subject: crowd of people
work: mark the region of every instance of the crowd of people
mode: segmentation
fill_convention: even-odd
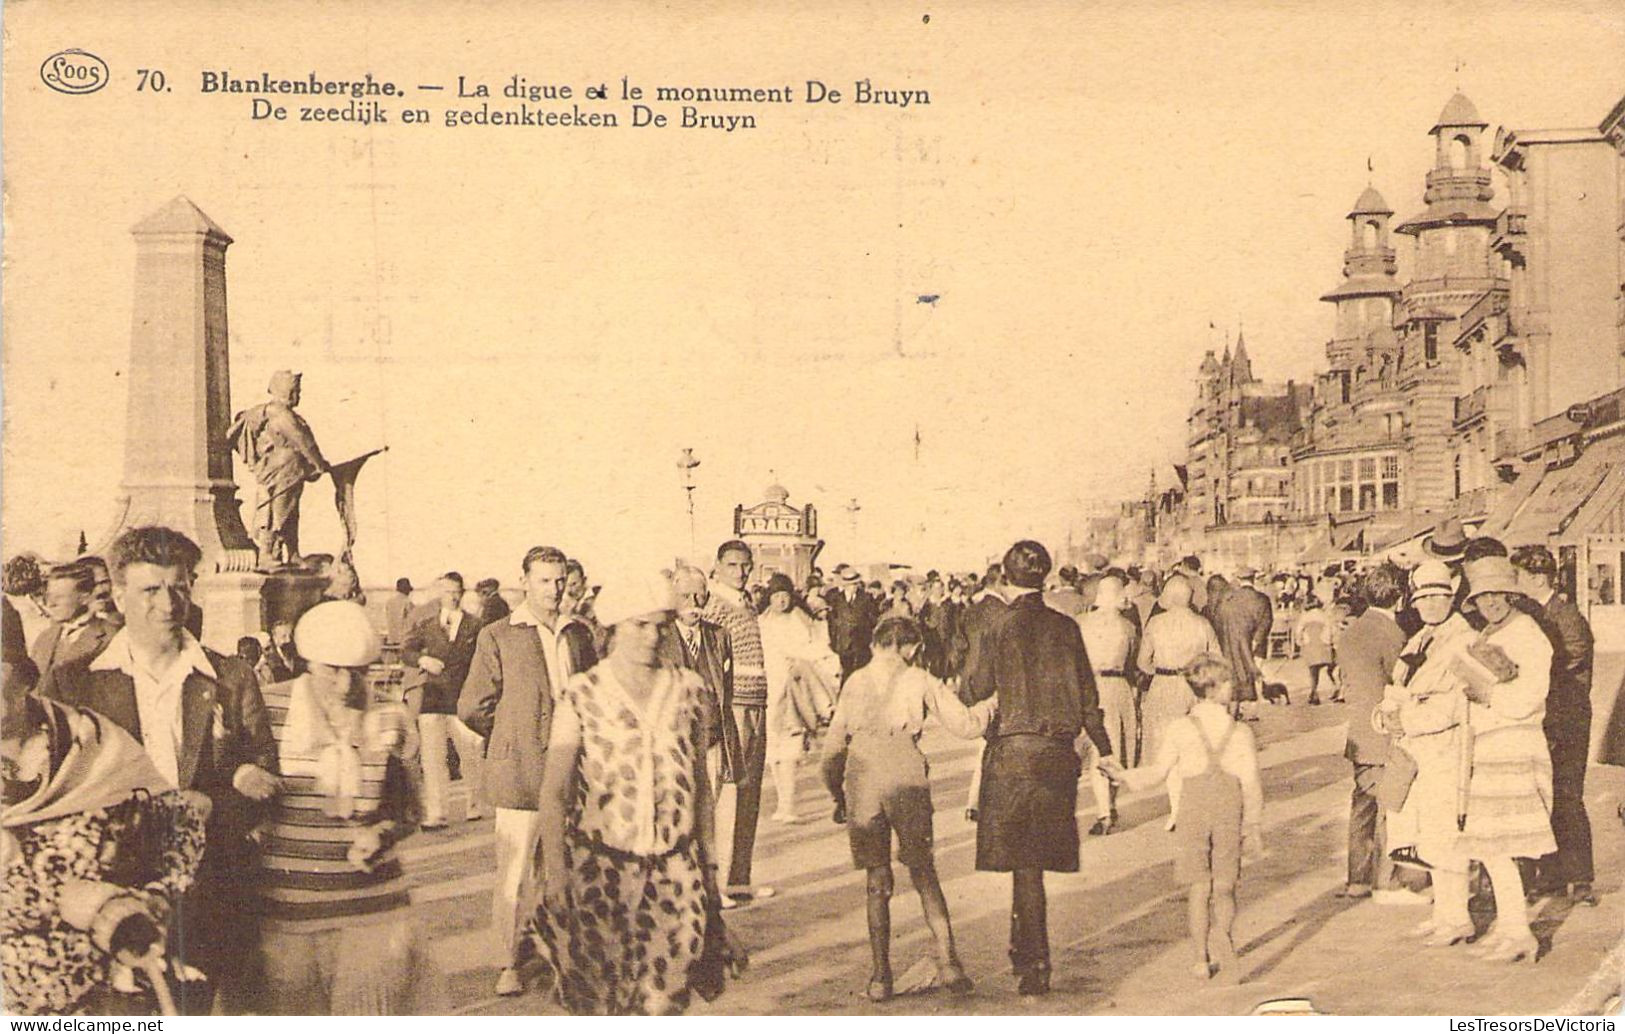
[[[1439,950],[1469,942],[1489,961],[1535,958],[1526,895],[1597,903],[1584,786],[1590,731],[1591,631],[1556,585],[1557,563],[1544,547],[1507,548],[1441,526],[1414,571],[1384,565],[1325,579],[1204,576],[1195,556],[1165,572],[1111,567],[1102,557],[1058,570],[1040,542],[1018,541],[986,572],[875,582],[845,563],[798,584],[781,572],[757,579],[750,546],[729,540],[705,563],[679,562],[592,587],[581,563],[546,545],[520,558],[521,601],[447,571],[425,596],[402,578],[378,623],[354,600],[325,600],[223,655],[204,647],[192,589],[199,548],[177,532],[154,526],[124,532],[103,558],[50,566],[16,557],[5,568],[4,901],[0,975],[17,1012],[182,1011],[378,1014],[439,1012],[442,992],[410,922],[400,841],[490,813],[496,830],[491,940],[502,962],[495,994],[545,987],[575,1014],[674,1013],[720,994],[748,960],[725,915],[776,896],[752,871],[767,774],[772,773],[778,823],[813,817],[795,794],[798,772],[815,758],[862,879],[872,963],[866,995],[881,1002],[896,993],[890,959],[893,856],[907,870],[935,944],[936,986],[970,991],[933,855],[932,784],[919,741],[929,718],[957,736],[985,741],[965,809],[976,826],[976,869],[1011,874],[1010,960],[1020,994],[1047,994],[1051,970],[1044,874],[1079,870],[1078,790],[1087,775],[1097,813],[1089,836],[1118,833],[1120,793],[1165,787],[1197,978],[1239,977],[1232,927],[1243,856],[1263,852],[1263,798],[1255,733],[1277,605],[1292,608],[1311,693],[1346,706],[1352,780],[1346,896],[1414,900],[1431,884],[1432,915],[1412,933]],[[453,756],[469,805],[453,815]]]

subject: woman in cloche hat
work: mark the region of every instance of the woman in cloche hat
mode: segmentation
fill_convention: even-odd
[[[1459,846],[1464,856],[1482,862],[1495,891],[1497,914],[1492,933],[1481,940],[1487,960],[1512,962],[1535,958],[1539,947],[1529,925],[1517,858],[1537,858],[1556,849],[1550,822],[1552,768],[1543,726],[1552,654],[1551,643],[1534,619],[1514,606],[1520,592],[1513,567],[1506,557],[1488,556],[1465,564],[1469,598],[1487,624],[1469,647],[1458,653],[1452,668],[1465,680],[1473,745],[1471,775]]]
[[[833,715],[835,696],[839,686],[840,662],[829,647],[828,635],[812,619],[788,575],[775,572],[766,584],[767,605],[758,618],[768,685],[767,726],[767,759],[773,774],[777,803],[772,819],[790,824],[796,821],[795,790],[797,765],[820,719],[826,720]]]
[[[278,745],[281,785],[263,841],[258,889],[264,921],[261,944],[266,1011],[290,1015],[414,1015],[438,1013],[437,984],[408,923],[408,899],[402,864],[392,851],[396,843],[417,829],[422,811],[403,759],[410,719],[403,705],[372,701],[363,675],[380,656],[380,640],[360,604],[329,600],[306,611],[294,629],[294,644],[309,667],[301,676],[265,687],[264,695]]]
[[[555,975],[555,993],[571,1014],[657,1015],[683,1013],[694,991],[709,999],[721,992],[723,970],[742,967],[744,955],[723,928],[714,848],[713,807],[702,737],[707,693],[699,676],[686,669],[661,666],[657,651],[661,627],[673,618],[675,603],[670,582],[652,572],[606,583],[596,602],[597,617],[610,631],[608,655],[592,669],[571,679],[555,705],[538,808],[544,895],[531,931]]]
[[[1466,748],[1468,700],[1461,691],[1465,681],[1452,670],[1455,657],[1475,639],[1475,632],[1455,606],[1456,582],[1445,562],[1430,559],[1417,567],[1410,576],[1410,603],[1424,624],[1406,643],[1383,701],[1371,719],[1377,730],[1395,737],[1395,749],[1415,761],[1416,773],[1401,806],[1389,812],[1386,826],[1390,856],[1398,863],[1432,869],[1434,892],[1432,915],[1411,932],[1430,946],[1445,947],[1466,940],[1476,932],[1468,913],[1468,858],[1459,850],[1458,808],[1462,754]]]

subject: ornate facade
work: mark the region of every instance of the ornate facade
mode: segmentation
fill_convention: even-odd
[[[1422,211],[1391,230],[1415,238],[1410,280],[1401,286],[1396,279],[1397,257],[1390,240],[1391,209],[1374,187],[1364,190],[1348,216],[1352,232],[1339,286],[1321,298],[1337,307],[1334,335],[1326,346],[1328,369],[1318,378],[1311,420],[1293,445],[1293,512],[1298,518],[1327,520],[1337,548],[1363,547],[1411,535],[1446,511],[1462,508],[1461,497],[1490,477],[1488,470],[1463,469],[1452,441],[1467,416],[1457,402],[1465,358],[1453,347],[1465,322],[1478,316],[1481,299],[1506,286],[1488,242],[1499,212],[1489,203],[1494,194],[1482,141],[1487,125],[1466,97],[1458,93],[1448,102],[1432,129],[1436,163],[1426,176]]]
[[[1309,566],[1355,554],[1403,556],[1443,516],[1452,514],[1513,544],[1541,541],[1558,549],[1568,583],[1625,650],[1625,245],[1625,99],[1593,130],[1500,130],[1489,144],[1488,123],[1460,92],[1448,101],[1432,128],[1434,166],[1425,176],[1421,210],[1393,225],[1394,210],[1368,185],[1348,212],[1349,236],[1339,284],[1320,298],[1336,310],[1324,369],[1304,388],[1262,385],[1253,375],[1244,344],[1201,362],[1179,485],[1145,496],[1147,562],[1162,562],[1184,553],[1199,553],[1216,568]],[[1405,282],[1395,237],[1411,237]],[[1506,176],[1505,206],[1497,207],[1493,172]]]
[[[1291,444],[1310,402],[1308,385],[1264,383],[1254,375],[1243,335],[1239,334],[1233,355],[1227,347],[1221,360],[1209,350],[1198,371],[1197,396],[1189,415],[1182,533],[1175,547],[1216,555],[1221,566],[1265,565],[1279,546],[1282,529],[1290,514]]]

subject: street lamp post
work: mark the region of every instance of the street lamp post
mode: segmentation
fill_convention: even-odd
[[[845,508],[849,518],[852,543],[851,548],[856,556],[858,537],[858,514],[862,508],[854,496]]]
[[[693,494],[695,490],[694,477],[694,470],[700,465],[700,461],[694,456],[692,448],[683,448],[676,465],[682,472],[690,534],[690,557],[696,556],[697,538],[695,521],[694,498]]]

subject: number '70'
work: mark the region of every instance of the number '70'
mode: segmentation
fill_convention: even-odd
[[[138,92],[145,90],[153,92],[166,92],[166,81],[164,73],[160,70],[137,69],[139,79],[136,88]]]

